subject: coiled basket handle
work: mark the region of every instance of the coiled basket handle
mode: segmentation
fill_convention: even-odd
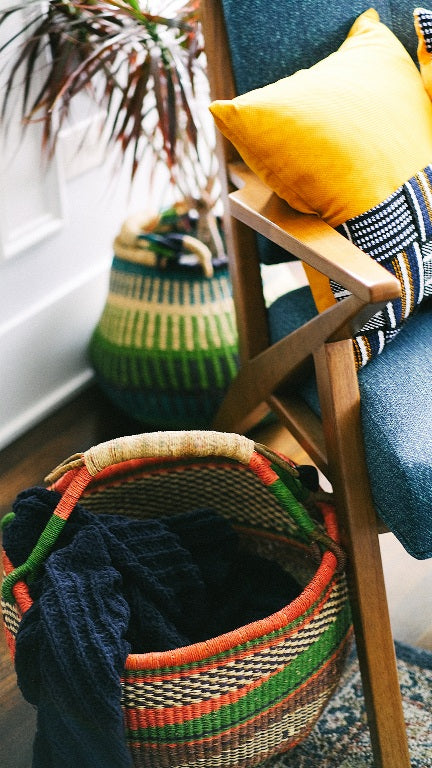
[[[7,575],[3,582],[2,591],[3,599],[10,602],[14,600],[12,590],[17,581],[22,580],[35,573],[45,560],[86,487],[96,475],[111,466],[132,460],[148,458],[167,459],[198,457],[223,457],[237,461],[249,467],[278,499],[296,525],[307,543],[315,542],[332,551],[337,556],[339,569],[343,566],[343,554],[338,544],[313,521],[300,500],[304,494],[296,469],[288,462],[283,462],[284,481],[270,464],[272,452],[242,435],[212,431],[191,430],[187,431],[170,431],[146,433],[118,438],[99,444],[80,454],[76,454],[63,462],[44,479],[51,485],[68,473],[71,477],[63,477],[62,496],[58,504],[27,561]]]
[[[71,469],[75,469],[80,466],[85,466],[92,476],[113,465],[130,460],[146,458],[171,458],[221,456],[235,460],[248,465],[255,449],[255,443],[247,437],[233,433],[226,433],[208,430],[191,430],[189,431],[165,431],[140,434],[117,438],[99,444],[80,454],[76,454],[67,459],[52,471],[44,480],[49,483],[54,482]]]
[[[145,234],[151,234],[152,228],[156,221],[157,217],[144,217],[140,213],[127,218],[114,242],[114,251],[116,255],[128,261],[155,267],[158,262],[156,253],[150,249]],[[199,263],[206,278],[212,278],[214,273],[212,253],[208,246],[198,238],[185,233],[181,238],[184,249],[197,257]]]

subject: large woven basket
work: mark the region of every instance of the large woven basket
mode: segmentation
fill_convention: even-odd
[[[43,562],[78,500],[93,512],[113,512],[136,516],[163,516],[176,499],[175,512],[187,511],[208,501],[239,531],[244,546],[284,566],[305,585],[300,595],[275,614],[210,640],[174,650],[128,655],[122,679],[122,699],[126,741],[135,765],[156,768],[201,768],[254,766],[273,755],[291,748],[308,735],[338,683],[351,636],[351,617],[333,506],[315,499],[315,493],[304,489],[297,468],[269,450],[242,436],[208,431],[152,433],[123,438],[101,444],[65,462],[47,479],[61,494],[61,500],[28,561],[15,570],[6,557],[2,595],[4,622],[12,654],[22,614],[31,604],[26,581]],[[305,504],[319,514],[320,524],[307,512]]]
[[[215,257],[188,214],[178,207],[160,213],[156,218],[143,215],[128,217],[114,243],[114,257],[111,268],[109,291],[103,312],[90,341],[89,354],[99,385],[115,405],[148,428],[189,429],[209,427],[238,366],[237,332],[227,258],[221,251]],[[213,229],[217,229],[217,222],[213,218]]]

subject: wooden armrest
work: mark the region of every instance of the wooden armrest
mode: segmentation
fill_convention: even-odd
[[[231,213],[235,217],[320,272],[339,283],[366,304],[382,303],[399,297],[401,293],[400,282],[393,275],[317,216],[298,213],[268,188],[244,163],[234,163],[229,165],[229,176],[231,181],[238,189],[229,195]]]

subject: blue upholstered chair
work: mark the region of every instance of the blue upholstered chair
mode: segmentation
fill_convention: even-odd
[[[353,339],[390,300],[395,307],[404,291],[399,279],[357,248],[355,237],[347,238],[316,216],[295,212],[244,165],[232,143],[218,133],[221,175],[225,201],[225,223],[240,340],[242,366],[217,416],[216,428],[243,432],[256,422],[266,404],[288,428],[332,483],[348,554],[354,624],[375,762],[384,768],[405,768],[410,765],[378,541],[378,532],[390,529],[415,558],[432,557],[432,408],[429,402],[432,390],[432,299],[424,299],[389,342],[364,366],[356,368]],[[364,0],[297,0],[203,0],[202,8],[212,99],[228,100],[315,64],[340,47],[356,17],[370,7]],[[262,292],[260,262],[289,260],[293,255],[334,280],[334,290],[347,289],[345,298],[319,314],[308,285],[287,293],[267,309]],[[416,62],[417,40],[413,22],[414,3],[410,0],[376,0],[374,7]],[[421,245],[426,278],[428,237],[423,237]]]

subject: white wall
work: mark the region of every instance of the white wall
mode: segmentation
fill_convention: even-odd
[[[89,338],[102,310],[107,291],[113,239],[125,217],[136,210],[154,209],[169,202],[161,180],[149,201],[148,173],[142,168],[131,191],[128,168],[114,169],[112,158],[103,164],[97,123],[101,116],[94,113],[94,107],[85,101],[79,102],[68,129],[64,131],[56,157],[49,167],[42,158],[40,126],[33,125],[22,135],[19,116],[20,87],[14,96],[15,114],[0,146],[0,394],[0,449],[80,390],[92,377],[86,354]],[[14,24],[20,26],[19,16],[15,17],[0,29],[0,42],[12,36]],[[4,70],[0,65],[0,94],[4,86]],[[7,50],[0,60],[2,66],[9,54]],[[8,0],[0,0],[0,8],[8,6]],[[78,154],[75,148],[85,140]]]
[[[81,125],[79,121],[60,143],[58,156],[48,169],[42,158],[39,129],[32,126],[23,138],[17,124],[13,124],[3,143],[0,167],[0,361],[2,374],[0,378],[0,448],[6,445],[77,392],[91,379],[92,373],[87,360],[86,349],[90,335],[98,319],[106,297],[112,252],[111,242],[127,213],[147,207],[148,195],[145,179],[135,185],[131,194],[127,169],[114,171],[112,159],[101,164],[100,139],[91,136],[86,149],[77,155],[72,149]]]
[[[66,182],[61,181],[56,193],[62,195],[63,203],[59,218],[51,223],[56,231],[49,233],[50,225],[39,242],[27,246],[8,256],[7,249],[3,244],[3,258],[0,262],[0,356],[2,375],[0,379],[0,447],[4,446],[81,388],[92,376],[86,356],[86,347],[91,332],[99,317],[106,295],[113,237],[129,206],[127,178],[112,178],[108,167],[101,166]],[[15,195],[15,213],[20,206],[31,217],[33,196],[35,211],[38,191],[30,179],[22,180],[16,174],[13,185],[21,192],[21,200]],[[10,195],[10,179],[3,173],[0,181],[3,200]],[[9,247],[14,238],[8,238],[4,220],[0,234]],[[58,187],[51,175],[48,182],[51,187]]]

